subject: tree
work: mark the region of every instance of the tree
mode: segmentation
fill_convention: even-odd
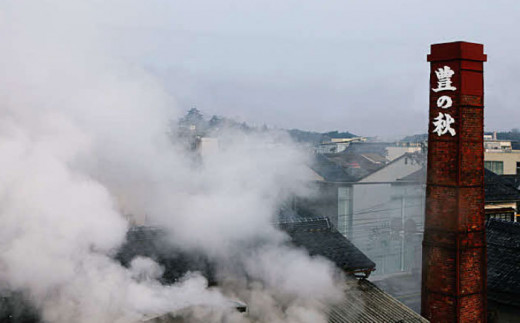
[[[201,125],[204,121],[204,117],[202,113],[196,108],[191,108],[183,118],[182,117],[179,123],[182,125],[189,126],[193,126],[191,125],[197,126]]]
[[[216,115],[213,115],[209,121],[208,123],[210,128],[213,128],[221,126],[223,119],[220,117]]]

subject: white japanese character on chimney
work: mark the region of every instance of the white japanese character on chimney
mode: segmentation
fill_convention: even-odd
[[[445,66],[442,68],[438,68],[435,72],[438,79],[438,84],[437,88],[433,89],[431,89],[435,92],[444,91],[448,90],[451,91],[455,91],[456,89],[457,88],[451,85],[452,83],[451,78],[454,74],[454,72],[449,66]]]

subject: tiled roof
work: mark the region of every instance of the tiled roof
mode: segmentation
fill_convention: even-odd
[[[418,314],[367,280],[363,279],[347,278],[344,290],[344,297],[341,302],[332,306],[324,304],[324,310],[331,323],[384,322],[402,323],[423,322],[429,322]],[[376,265],[371,261],[351,243],[331,226],[327,218],[308,218],[290,222],[279,223],[279,227],[289,234],[294,244],[307,249],[311,255],[320,255],[329,259],[341,268],[350,271],[373,269]],[[127,261],[136,255],[146,255],[158,260],[164,265],[165,254],[171,256],[172,249],[164,248],[163,242],[158,243],[162,238],[163,232],[157,228],[139,227],[130,231],[128,235],[128,242],[119,253],[118,257]],[[187,257],[176,252],[174,258],[178,260]],[[175,262],[170,262],[167,266],[176,266]],[[175,270],[180,271],[187,269],[183,267]]]
[[[312,219],[303,219],[297,222],[281,223],[278,225],[289,234],[293,243],[298,246],[303,247],[312,255],[319,255],[329,259],[333,262],[340,268],[349,273],[362,272],[369,272],[375,269],[375,264],[344,236],[331,226],[328,218],[316,218]]]
[[[487,247],[488,261],[488,298],[497,302],[511,305],[520,306],[520,223],[505,221],[494,219],[490,219],[486,224]]]
[[[367,153],[363,155],[359,153],[346,152],[335,154],[329,154],[325,155],[321,154],[316,154],[313,164],[310,167],[328,182],[355,182],[379,169],[380,169],[387,164],[381,160],[385,160],[383,156],[375,157],[378,155],[374,153]]]
[[[388,163],[379,161],[385,157],[382,156],[376,161],[375,153],[369,153],[363,154],[355,152],[348,151],[337,154],[331,155],[326,156],[337,165],[342,167],[343,171],[351,177],[351,181],[357,181],[362,178],[384,167]],[[368,158],[363,155],[369,155],[373,158]]]
[[[389,322],[396,323],[429,322],[427,320],[391,296],[380,289],[372,283],[364,279],[352,280],[347,281],[347,288],[345,292],[345,297],[341,303],[330,308],[329,317],[329,323],[356,323]]]
[[[518,190],[520,190],[520,174],[516,174],[514,175],[499,175],[504,181],[508,185]]]
[[[515,176],[510,176],[498,175],[486,169],[485,170],[484,174],[485,188],[485,202],[514,201],[520,201],[520,192],[515,185],[520,185],[520,180]],[[426,183],[426,168],[423,168],[405,177],[398,179],[397,183]]]
[[[164,267],[164,272],[161,278],[161,282],[168,284],[174,283],[189,271],[197,271],[207,278],[210,285],[215,284],[215,277],[214,268],[205,256],[194,251],[188,252],[180,250],[167,241],[165,232],[158,228],[142,226],[135,227],[128,231],[126,243],[119,250],[116,257],[123,265],[128,266],[133,258],[139,256],[148,257],[156,261]]]
[[[352,174],[347,174],[342,167],[338,165],[333,161],[321,154],[316,154],[313,164],[309,167],[322,177],[328,182],[349,182],[356,181],[359,176],[355,176]]]
[[[520,201],[520,192],[510,185],[509,181],[498,175],[486,169],[485,170],[485,202],[512,201]]]

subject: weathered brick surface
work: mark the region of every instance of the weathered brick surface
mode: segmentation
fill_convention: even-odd
[[[442,185],[457,185],[458,175],[457,161],[458,157],[457,151],[458,149],[457,141],[446,141],[430,140],[428,150],[432,150],[437,152],[435,158],[429,158],[427,172],[427,184]]]
[[[425,283],[425,287],[432,292],[448,294],[456,294],[457,282],[456,278],[453,274],[456,270],[457,265],[456,260],[456,250],[449,248],[437,246],[425,246],[430,256],[424,259],[424,264],[430,268],[435,267],[435,270],[431,270],[427,271],[428,280]],[[443,284],[439,284],[440,280]]]
[[[459,107],[459,115],[460,133],[461,137],[469,139],[474,138],[479,138],[483,136],[483,130],[481,122],[483,119],[483,109],[476,107]],[[474,98],[473,98],[473,100],[479,100]]]
[[[483,287],[480,283],[480,281],[485,278],[483,276],[482,278],[483,272],[480,268],[484,265],[485,259],[480,249],[468,249],[460,252],[459,256],[460,260],[459,265],[459,270],[460,274],[459,281],[459,286],[460,294],[463,295],[478,293],[483,291]]]
[[[459,187],[459,196],[458,225],[458,232],[468,235],[471,231],[484,231],[485,229],[484,196],[483,187]]]
[[[428,293],[423,296],[422,303],[422,315],[427,318],[432,322],[453,322],[453,318],[457,316],[456,309],[456,302],[455,298],[450,296],[439,294],[432,293]]]
[[[485,58],[482,45],[458,42],[454,43],[434,45],[428,59],[431,63],[430,89],[437,87],[437,78],[434,71],[448,65],[455,73],[451,79],[457,91],[430,92],[430,110],[425,228],[423,246],[422,314],[432,322],[486,322],[486,259],[484,218],[483,119],[483,62]],[[457,131],[455,137],[448,134],[439,136],[434,132],[433,121],[440,113],[449,113],[456,121],[451,127]],[[453,107],[446,109],[437,108],[437,99],[442,95],[449,95],[453,101]]]
[[[425,226],[429,229],[436,229],[454,231],[457,227],[457,218],[453,216],[453,212],[457,210],[458,196],[458,192],[457,188],[453,187],[438,186],[432,185],[427,185],[426,194],[427,192],[426,205],[426,214],[434,214],[437,216],[427,216],[425,219]]]
[[[459,308],[459,313],[458,322],[469,323],[473,323],[486,322],[486,317],[485,315],[486,311],[478,310],[474,309],[482,309],[486,307],[485,299],[481,298],[481,294],[475,294],[473,295],[469,295],[460,299],[458,306]],[[443,322],[448,322],[447,320]]]
[[[460,153],[459,157],[460,161],[459,170],[459,180],[458,185],[463,186],[482,186],[482,176],[481,171],[475,171],[484,164],[483,155],[483,149],[482,142],[461,142],[459,146],[460,148]]]

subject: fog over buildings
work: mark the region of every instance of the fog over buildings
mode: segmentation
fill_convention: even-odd
[[[295,166],[296,161],[305,160],[306,156],[283,135],[245,136],[229,135],[225,149],[205,159],[203,165],[195,164],[181,143],[168,138],[168,126],[179,114],[179,108],[160,82],[140,66],[111,56],[100,26],[110,14],[101,3],[51,2],[8,2],[0,20],[4,44],[1,51],[0,153],[1,165],[1,225],[0,276],[2,297],[13,291],[21,292],[45,322],[135,322],[145,315],[166,313],[198,305],[217,307],[216,317],[201,320],[212,321],[224,317],[233,322],[315,322],[326,321],[319,304],[340,299],[342,291],[332,262],[311,257],[302,250],[286,246],[287,236],[273,228],[273,217],[279,205],[287,196],[307,193],[304,168]],[[125,268],[113,259],[131,223],[144,221],[168,229],[171,243],[186,251],[200,252],[217,263],[224,263],[217,272],[224,277],[235,277],[240,288],[208,288],[207,279],[192,272],[172,285],[163,285],[157,280],[162,270],[150,259],[136,259]],[[226,303],[226,299],[235,297],[256,304],[250,318],[237,317]]]
[[[377,209],[382,212],[388,207],[364,191],[373,183],[392,207],[380,229],[393,240],[391,259],[380,246],[386,236],[373,229],[370,238],[362,232],[356,237],[386,270],[380,274],[408,271],[417,273],[423,210],[423,184],[420,172],[424,165],[422,146],[404,147],[404,153],[390,160],[376,154],[385,147],[362,146],[350,156],[324,156],[322,171],[310,172],[311,154],[278,129],[332,130],[347,131],[360,135],[390,138],[427,131],[428,65],[424,59],[430,43],[463,39],[485,43],[490,60],[486,82],[486,126],[496,130],[517,128],[518,79],[513,76],[519,68],[514,59],[518,44],[505,39],[520,25],[520,5],[512,1],[411,2],[279,1],[84,1],[45,0],[0,2],[0,287],[1,297],[12,291],[21,292],[45,322],[137,322],[145,316],[197,308],[186,315],[201,322],[328,322],[325,307],[344,302],[344,275],[331,260],[290,245],[290,236],[273,225],[287,201],[313,201],[320,196],[311,182],[331,189],[327,209],[333,219],[322,231],[349,235],[348,220]],[[191,272],[169,285],[160,281],[165,268],[149,258],[138,257],[123,266],[115,258],[131,225],[149,224],[167,231],[168,243],[187,253],[199,254],[216,266],[217,287],[201,273]],[[221,115],[254,125],[268,125],[276,130],[244,133],[236,129],[222,129],[217,142],[199,140],[219,146],[200,158],[183,140],[172,139],[179,118],[193,106],[210,115]],[[335,163],[349,165],[348,182],[325,176],[337,170]],[[248,303],[248,316],[239,314],[228,303],[235,299]],[[384,174],[370,173],[387,165],[399,170]],[[405,229],[414,235],[406,250]],[[405,227],[405,215],[414,219]]]

